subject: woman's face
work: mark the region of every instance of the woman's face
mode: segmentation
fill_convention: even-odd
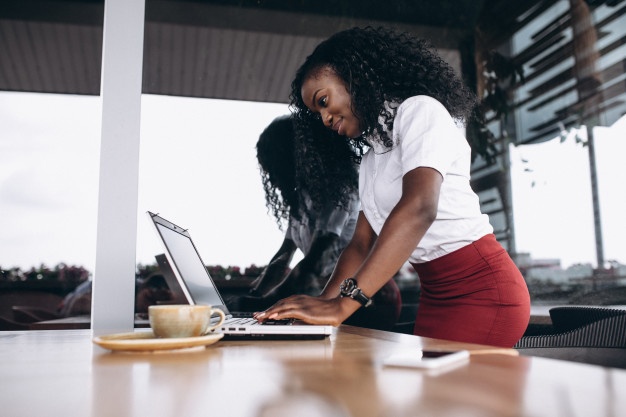
[[[324,68],[313,73],[306,78],[301,89],[301,96],[306,106],[314,113],[319,114],[324,125],[335,131],[340,135],[355,138],[361,135],[360,123],[358,119],[351,110],[351,97],[342,79],[337,76],[334,71],[329,68]]]

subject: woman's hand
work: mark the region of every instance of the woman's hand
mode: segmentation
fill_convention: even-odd
[[[325,299],[303,295],[295,295],[282,300],[263,312],[254,313],[254,318],[259,321],[287,319],[297,319],[309,324],[321,324],[338,326],[354,312],[359,306],[358,302],[347,298],[342,298],[338,297],[330,299]]]

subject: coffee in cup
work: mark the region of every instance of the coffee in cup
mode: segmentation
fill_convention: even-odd
[[[225,319],[225,314],[221,309],[213,308],[209,305],[190,305],[183,304],[179,305],[153,305],[148,307],[150,325],[156,337],[165,338],[173,338],[196,337],[205,335],[221,325]],[[215,315],[221,316],[217,323],[211,325],[211,318]]]

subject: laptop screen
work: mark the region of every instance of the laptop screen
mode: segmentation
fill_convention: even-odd
[[[191,304],[208,304],[221,309],[226,315],[228,319],[232,319],[232,315],[226,307],[222,298],[196,248],[189,233],[184,229],[148,211],[148,213],[165,248],[165,257],[167,262],[163,262],[163,255],[156,256],[160,267],[174,275],[187,301]],[[226,335],[233,338],[255,340],[262,338],[270,340],[278,339],[283,340],[299,340],[322,339],[332,334],[332,325],[311,325],[296,323],[289,321],[280,321],[261,326],[255,321],[235,324],[223,325],[221,331]],[[249,320],[253,320],[248,313],[245,317]]]
[[[220,296],[208,272],[193,243],[189,234],[183,229],[167,222],[150,213],[150,214],[166,248],[170,263],[174,271],[189,302],[195,304],[206,304],[224,308],[224,302]]]

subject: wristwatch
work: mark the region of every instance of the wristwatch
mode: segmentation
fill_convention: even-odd
[[[365,295],[362,291],[357,285],[357,281],[353,278],[347,278],[341,283],[340,288],[340,293],[341,297],[349,297],[357,301],[363,305],[361,306],[367,307],[372,304],[372,299]]]

